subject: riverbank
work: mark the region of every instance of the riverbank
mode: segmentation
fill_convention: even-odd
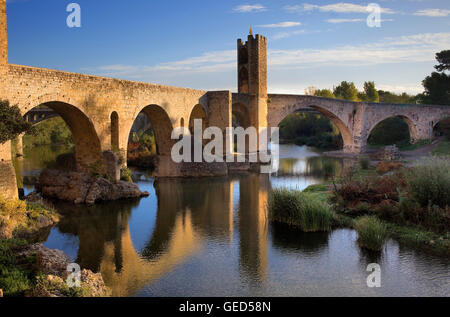
[[[405,173],[405,168],[395,172],[391,172],[386,175],[379,175],[374,168],[365,170],[358,168],[353,172],[352,179],[340,178],[336,179],[336,190],[334,185],[326,184],[310,186],[304,191],[315,195],[315,198],[329,203],[335,212],[333,227],[342,228],[355,228],[355,222],[363,216],[374,216],[381,220],[385,226],[389,237],[408,247],[450,258],[450,215],[448,207],[441,204],[442,208],[435,204],[430,207],[421,207],[412,196],[411,189],[397,187],[403,183],[406,187],[408,181],[401,179],[401,173]],[[433,186],[447,186],[444,184],[438,184],[434,181]],[[442,171],[433,171],[442,177]],[[424,181],[422,185],[426,191],[427,185]],[[402,191],[403,195],[395,196]],[[397,178],[398,184],[392,179]],[[416,173],[409,168],[411,173]]]
[[[51,228],[59,221],[59,216],[56,211],[41,201],[31,201],[7,200],[1,197],[0,198],[0,295],[6,297],[20,297],[24,296],[41,297],[104,297],[109,295],[110,291],[105,285],[101,275],[88,270],[80,270],[80,285],[76,287],[69,287],[66,281],[69,275],[67,268],[70,262],[67,256],[61,251],[48,249],[38,242],[46,240]],[[28,198],[37,199],[34,195]]]

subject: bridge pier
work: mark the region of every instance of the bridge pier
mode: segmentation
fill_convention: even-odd
[[[16,137],[16,139],[12,142],[14,145],[14,149],[13,153],[14,153],[16,157],[22,157],[24,156],[23,145],[23,138],[25,134],[21,134]]]
[[[0,144],[0,182],[1,194],[4,198],[9,199],[18,199],[18,190],[15,171],[12,161],[11,156],[11,142],[9,141],[3,144]]]

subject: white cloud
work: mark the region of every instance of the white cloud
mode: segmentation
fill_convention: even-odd
[[[268,28],[287,28],[292,27],[299,26],[302,24],[299,22],[282,22],[274,24],[257,25],[257,27]]]
[[[414,13],[414,15],[418,16],[437,17],[446,17],[450,15],[450,10],[442,9],[423,9],[425,10],[420,10]]]
[[[268,56],[268,65],[272,74],[280,74],[279,78],[272,77],[273,84],[269,89],[274,92],[280,92],[283,85],[287,88],[288,81],[283,81],[290,76],[295,81],[290,84],[298,87],[297,76],[299,70],[310,71],[323,82],[330,76],[326,70],[330,67],[344,67],[348,70],[354,70],[357,74],[360,67],[395,64],[400,65],[410,65],[416,63],[430,63],[430,72],[435,59],[435,52],[450,48],[450,32],[446,33],[425,33],[406,36],[385,38],[377,42],[352,45],[336,46],[324,49],[270,50]],[[203,89],[221,88],[228,89],[235,86],[236,56],[235,50],[225,50],[208,52],[199,56],[155,65],[110,65],[82,70],[90,73],[105,76]],[[394,86],[384,88],[387,90],[416,92],[421,82],[417,80],[418,85],[410,84],[411,78],[407,78],[408,82],[404,83],[405,79],[401,76],[393,77],[391,73],[387,73],[383,84],[388,83]],[[292,32],[278,34],[278,38],[289,37]],[[311,83],[300,76],[307,86]],[[296,30],[294,32],[307,32],[304,30]],[[323,68],[323,76],[320,75]],[[381,90],[385,86],[379,86]]]
[[[340,23],[349,23],[362,22],[366,22],[366,19],[327,19],[329,20],[325,20],[329,23],[337,24]],[[392,19],[381,19],[380,22],[390,22],[395,21]]]
[[[325,20],[329,23],[337,24],[338,23],[342,23],[357,22],[361,22],[366,21],[363,19],[327,19],[329,20]]]
[[[310,33],[318,33],[322,31],[313,31],[315,32],[308,31],[301,29],[303,30],[298,30],[287,32],[281,32],[277,33],[270,37],[270,39],[275,40],[283,39],[291,37],[297,35],[305,34]]]
[[[359,66],[396,63],[426,62],[434,60],[436,52],[444,49],[450,46],[450,33],[428,33],[392,38],[386,38],[379,42],[366,44],[337,47],[326,49],[279,50],[274,50],[269,53],[269,64],[273,67],[289,68],[290,69],[308,67],[315,67],[331,65],[338,65]]]
[[[324,12],[347,13],[367,13],[367,6],[349,3],[338,3],[320,6],[321,5],[310,4],[306,3],[302,5],[285,6],[284,9],[290,12],[305,12],[317,10]],[[390,14],[396,13],[394,11],[388,8],[381,8],[381,13]]]
[[[250,4],[246,4],[244,5],[240,5],[234,8],[233,11],[235,12],[244,13],[253,12],[257,12],[266,11],[267,9],[263,5],[259,4],[249,5]]]

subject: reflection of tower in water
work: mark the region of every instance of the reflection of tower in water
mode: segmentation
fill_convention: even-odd
[[[183,263],[202,249],[203,239],[207,236],[230,243],[233,229],[232,212],[232,184],[226,179],[209,180],[204,181],[174,180],[162,180],[155,183],[158,200],[158,207],[155,225],[151,237],[140,254],[134,247],[130,232],[129,223],[133,203],[127,202],[115,202],[113,208],[111,204],[105,204],[94,206],[95,210],[73,210],[67,218],[59,226],[61,232],[70,233],[79,237],[79,246],[77,262],[83,267],[101,273],[107,285],[111,287],[115,296],[127,296],[135,293],[149,283],[160,278]]]
[[[267,247],[268,239],[267,235],[268,231],[267,203],[270,186],[269,175],[250,174],[240,178],[239,185],[240,196],[239,201],[239,223],[240,245],[240,260],[241,272],[249,278],[251,283],[257,284],[265,281],[267,272]]]

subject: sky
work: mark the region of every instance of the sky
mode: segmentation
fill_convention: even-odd
[[[396,92],[418,93],[423,91],[421,81],[434,70],[436,52],[450,48],[450,0],[380,0],[376,1],[334,0],[254,0],[159,0],[7,0],[9,61],[11,63],[168,85],[209,90],[237,90],[236,53],[237,38],[246,39],[251,25],[254,33],[268,37],[268,84],[270,93],[284,93],[303,94],[308,87],[331,88],[344,80],[352,81],[361,89],[365,81],[375,81],[376,88]],[[72,2],[79,4],[81,9],[81,28],[68,28],[66,21],[69,14],[65,8]],[[370,3],[377,3],[381,9],[381,27],[369,27],[366,21],[369,14],[366,7]]]

